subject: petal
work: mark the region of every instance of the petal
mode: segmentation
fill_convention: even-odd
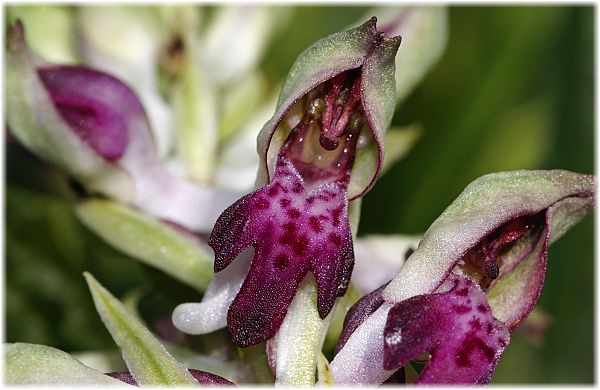
[[[261,157],[261,163],[258,182],[265,183],[269,181],[270,174],[273,170],[275,157],[281,144],[287,123],[280,124],[288,113],[293,114],[295,104],[311,90],[344,71],[364,66],[366,73],[363,77],[363,85],[361,92],[363,103],[371,111],[366,114],[372,133],[364,136],[373,140],[365,149],[365,153],[359,154],[354,162],[350,195],[351,199],[361,196],[368,191],[373,184],[378,173],[383,159],[384,136],[390,121],[395,106],[394,91],[394,56],[400,42],[399,36],[391,39],[377,34],[375,24],[376,19],[372,19],[357,28],[334,34],[322,39],[301,53],[289,73],[280,95],[275,114],[263,127],[258,137],[258,150]]]
[[[199,384],[208,385],[227,385],[231,386],[235,385],[235,384],[217,375],[213,374],[207,372],[194,369],[188,369],[189,372]],[[107,373],[106,375],[114,378],[131,385],[137,386],[137,383],[133,377],[129,372],[125,371],[126,372],[115,372]]]
[[[485,175],[470,184],[463,192],[442,214],[425,233],[419,246],[384,292],[384,298],[391,302],[398,302],[416,295],[431,293],[441,284],[466,251],[477,244],[486,236],[501,226],[519,216],[536,214],[564,199],[575,197],[589,198],[593,196],[595,183],[593,176],[556,170],[554,171],[515,171]]]
[[[545,228],[528,241],[529,251],[516,262],[511,263],[510,272],[504,272],[492,283],[486,294],[495,317],[507,325],[511,332],[525,320],[536,304],[542,291],[547,264],[548,246],[552,239],[556,240],[570,227],[592,210],[594,203],[594,199],[590,197],[568,198],[558,202],[549,208],[545,214]],[[502,256],[505,258],[516,257],[514,252],[518,253],[519,247]]]
[[[136,382],[143,385],[192,385],[196,382],[190,373],[166,351],[165,347],[156,339],[148,329],[143,326],[137,318],[127,311],[123,304],[95,280],[93,276],[86,272],[85,277],[93,297],[98,313],[117,344],[121,349],[124,359]]]
[[[118,381],[106,376],[100,372],[86,366],[73,358],[65,352],[51,347],[41,345],[22,343],[4,344],[4,383],[10,385],[63,385],[78,386],[87,385],[118,386],[123,384]]]
[[[352,276],[352,281],[355,285],[364,295],[376,289],[383,284],[388,282],[398,273],[409,253],[416,249],[421,237],[417,236],[393,235],[373,235],[371,236],[360,237],[354,242],[355,262],[354,270]]]
[[[104,7],[100,6],[78,7],[76,12],[78,42],[86,64],[115,76],[127,83],[135,92],[146,109],[159,156],[167,156],[173,145],[173,112],[158,91],[158,58],[163,40],[159,15],[153,7],[131,6]]]
[[[383,368],[384,352],[384,330],[388,313],[392,306],[388,303],[384,303],[360,325],[350,336],[344,346],[337,354],[330,364],[330,371],[336,385],[358,385],[381,384],[397,370],[387,370]]]
[[[371,315],[384,303],[382,293],[387,284],[387,282],[375,290],[365,295],[352,306],[345,317],[344,322],[343,329],[336,346],[334,357],[342,349],[354,331]]]
[[[371,189],[380,173],[382,168],[386,133],[391,122],[396,106],[395,81],[394,77],[395,71],[395,57],[400,45],[401,36],[390,38],[383,36],[382,42],[371,49],[363,64],[363,68],[361,88],[361,102],[374,139],[365,149],[370,151],[371,156],[377,156],[376,163],[371,163],[365,158],[356,158],[349,188],[349,194],[351,199],[362,196]]]
[[[207,28],[203,45],[203,53],[206,57],[209,72],[219,84],[238,81],[249,71],[256,66],[264,51],[269,40],[282,20],[288,19],[281,13],[286,13],[286,7],[242,6],[223,6],[217,10],[213,20]]]
[[[385,351],[384,368],[389,369],[397,369],[424,352],[430,352],[431,356],[416,383],[431,384],[480,384],[489,382],[500,355],[508,343],[510,337],[507,328],[492,316],[490,308],[482,291],[469,279],[451,276],[449,280],[455,285],[448,292],[415,296],[396,305],[390,310],[384,332],[385,338]]]
[[[240,195],[217,190],[213,190],[178,179],[169,174],[161,164],[157,156],[144,112],[138,100],[129,88],[111,76],[84,67],[51,66],[38,61],[25,45],[22,26],[18,24],[10,32],[10,41],[7,67],[8,73],[8,124],[18,140],[34,153],[58,166],[84,184],[89,191],[102,193],[122,202],[130,203],[152,215],[178,224],[195,231],[206,231],[211,227],[219,213]]]
[[[7,72],[7,121],[13,135],[29,150],[63,169],[91,188],[122,200],[131,199],[133,192],[132,183],[124,172],[92,149],[87,142],[78,135],[55,108],[51,95],[42,82],[37,71],[38,66],[47,66],[30,51],[25,42],[23,25],[19,21],[8,33]],[[128,97],[123,96],[121,101],[129,101]],[[109,84],[115,84],[110,79]],[[94,88],[90,86],[81,88]],[[103,78],[101,82],[108,80]],[[103,103],[110,106],[108,102]]]
[[[239,255],[232,265],[220,272],[215,274],[204,295],[201,303],[188,303],[182,304],[176,307],[172,315],[172,320],[175,327],[185,333],[192,334],[204,334],[212,332],[225,327],[227,324],[227,313],[230,306],[240,289],[244,279],[247,273],[250,262],[253,256],[253,250],[248,250]]]

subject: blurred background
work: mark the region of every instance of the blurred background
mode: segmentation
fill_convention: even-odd
[[[424,131],[409,154],[394,166],[364,199],[359,234],[422,233],[469,182],[486,173],[518,169],[563,169],[592,174],[594,157],[594,11],[592,7],[535,7],[450,7],[448,45],[440,61],[395,113],[394,125],[421,124]],[[81,225],[72,212],[72,196],[61,173],[32,156],[7,135],[6,160],[6,287],[5,302],[6,340],[46,344],[68,351],[113,350],[115,345],[96,314],[81,273],[88,269],[116,296],[141,295],[140,312],[149,323],[167,315],[176,303],[198,299],[195,291],[113,249]],[[550,248],[546,284],[533,320],[514,334],[494,376],[494,383],[592,383],[594,379],[594,267],[593,216],[589,216]],[[267,47],[259,66],[271,88],[276,88],[299,53],[319,38],[348,26],[368,10],[364,7],[328,7],[298,6],[286,14],[287,21]],[[215,7],[207,7],[208,19]]]

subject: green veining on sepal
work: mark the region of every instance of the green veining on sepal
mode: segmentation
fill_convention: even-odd
[[[82,202],[77,206],[76,213],[82,222],[112,246],[148,265],[152,266],[201,291],[205,290],[213,275],[213,262],[211,253],[209,248],[200,242],[195,242],[165,223],[161,222],[134,209],[109,200],[97,199],[90,199]]]
[[[85,271],[84,276],[87,282],[99,315],[115,341],[121,349],[123,356],[131,374],[139,385],[197,385],[196,381],[186,368],[174,359],[165,348],[139,320],[129,313],[122,303],[107,290],[90,274]]]

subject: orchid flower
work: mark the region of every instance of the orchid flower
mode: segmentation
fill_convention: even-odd
[[[183,304],[174,311],[173,319],[176,326],[187,333],[198,334],[211,332],[226,325],[227,311],[240,289],[252,257],[251,252],[245,251],[230,266],[217,273],[200,304]],[[441,8],[389,9],[373,9],[376,15],[385,15],[387,29],[390,34],[407,33],[412,36],[410,44],[419,47],[419,55],[414,57],[415,62],[420,60],[419,75],[414,75],[415,79],[420,78],[439,56],[445,40],[445,10]],[[266,183],[268,174],[275,169],[273,165],[280,147],[284,142],[288,131],[298,124],[304,114],[303,110],[310,110],[308,98],[302,96],[316,87],[312,84],[293,95],[284,88],[279,104],[280,108],[270,122],[278,121],[283,124],[273,136],[264,129],[259,138],[259,149],[263,161],[258,181],[259,186]],[[390,131],[384,141],[390,146],[384,161],[381,153],[376,153],[374,149],[376,142],[368,141],[370,134],[363,130],[358,141],[357,153],[349,183],[349,195],[366,189],[364,181],[373,181],[377,169],[386,170],[394,160],[402,156],[405,150],[401,145],[408,145],[414,141],[413,135],[404,139],[405,132]],[[396,71],[395,85],[398,99],[405,96],[411,88],[402,77],[398,78],[399,71]],[[437,37],[435,47],[412,33],[412,29],[431,32],[427,37]],[[389,262],[381,269],[389,269],[382,275],[394,276],[402,262]],[[372,285],[373,281],[369,274],[354,274],[361,286]],[[300,61],[308,62],[308,49],[296,63],[289,75],[298,78],[296,69],[303,65]],[[407,245],[403,237],[391,237],[385,241],[393,246]],[[358,267],[367,266],[370,260],[361,263],[364,246],[359,238],[357,245],[361,255],[357,258]],[[289,78],[286,85],[289,90],[296,83],[300,89],[299,80]],[[293,100],[303,97],[302,106],[298,104],[288,107]],[[354,222],[350,221],[354,235],[356,232],[357,212],[355,212]],[[327,81],[341,89],[341,79]],[[312,109],[318,109],[324,100],[316,100]],[[289,110],[284,118],[280,118],[282,109]],[[333,73],[328,64],[322,72]],[[355,205],[358,212],[359,205],[356,201],[349,203]],[[318,148],[314,151],[307,151],[303,153],[319,153]],[[272,137],[268,146],[265,137]],[[324,142],[328,142],[328,136],[324,133]],[[314,100],[315,90],[310,98]],[[416,241],[410,238],[411,244]],[[326,78],[320,74],[320,79]],[[407,25],[404,21],[412,22]],[[309,77],[304,76],[302,81]],[[305,122],[311,119],[306,117]]]
[[[351,233],[348,218],[348,201],[361,196],[373,185],[383,158],[383,136],[390,121],[395,103],[394,58],[401,40],[377,32],[374,18],[360,27],[326,37],[303,52],[292,68],[280,96],[276,113],[261,130],[258,141],[262,162],[258,181],[269,184],[231,205],[218,219],[208,243],[216,252],[215,271],[223,271],[247,246],[254,245],[255,253],[246,279],[228,311],[228,326],[234,341],[242,347],[270,339],[280,327],[296,289],[309,270],[315,275],[319,293],[318,306],[320,318],[325,318],[333,306],[336,297],[344,294],[349,281],[354,259]],[[360,149],[367,149],[377,158],[360,160],[355,158]],[[369,166],[360,167],[364,160]]]
[[[398,369],[425,352],[431,355],[416,383],[453,383],[472,384],[489,382],[495,366],[509,339],[509,334],[528,316],[541,294],[547,262],[548,246],[591,211],[594,205],[595,181],[593,176],[561,171],[516,171],[483,176],[467,187],[464,191],[429,228],[418,246],[392,281],[364,297],[350,311],[330,369],[336,383],[382,383]]]
[[[82,184],[87,192],[75,209],[80,220],[112,246],[168,274],[203,293],[202,302],[178,305],[172,315],[173,325],[187,334],[204,334],[227,327],[237,353],[254,369],[262,364],[269,382],[281,385],[313,385],[317,372],[320,384],[387,384],[412,368],[411,361],[427,360],[415,381],[420,384],[488,384],[513,331],[528,317],[542,292],[549,246],[594,207],[595,178],[565,171],[518,171],[487,175],[473,182],[422,236],[357,236],[361,200],[387,168],[404,155],[421,131],[417,125],[402,131],[389,127],[396,105],[404,100],[440,56],[446,44],[446,10],[442,7],[371,8],[367,22],[325,37],[302,52],[290,70],[277,100],[269,97],[264,76],[255,68],[269,40],[286,21],[286,10],[266,7],[223,7],[207,17],[199,7],[55,7],[52,20],[62,44],[45,46],[43,31],[32,26],[36,43],[26,42],[23,24],[18,21],[8,34],[7,121],[12,135],[26,148]],[[128,369],[96,369],[83,358],[41,345],[17,343],[5,347],[5,376],[9,384],[192,385],[231,385],[244,382],[235,373],[185,361],[166,343],[156,338],[132,311],[87,273],[83,273],[101,318],[121,351]],[[34,10],[22,10],[28,28],[38,16]],[[334,358],[330,365],[323,353],[337,342]]]
[[[85,185],[90,191],[102,193],[122,202],[131,204],[154,216],[186,227],[192,230],[210,228],[220,207],[232,196],[229,192],[214,191],[175,177],[166,170],[158,158],[143,107],[129,88],[114,77],[82,66],[66,66],[49,64],[36,57],[26,46],[23,26],[19,21],[10,32],[7,68],[8,75],[7,92],[7,117],[9,128],[20,142],[43,158],[60,167]],[[197,204],[212,204],[214,207],[196,208]]]

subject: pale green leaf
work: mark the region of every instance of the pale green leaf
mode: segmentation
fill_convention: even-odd
[[[205,290],[213,274],[213,263],[209,248],[202,244],[184,236],[174,228],[131,208],[109,200],[97,199],[90,199],[78,204],[76,211],[78,216],[85,225],[114,247],[146,264],[161,270],[179,280],[201,291]]]
[[[174,359],[148,329],[124,307],[122,303],[107,290],[90,274],[86,272],[84,275],[89,287],[98,312],[108,330],[117,344],[121,348],[122,354],[132,376],[139,385],[196,385],[197,383],[187,369]]]
[[[80,386],[84,385],[111,386],[125,385],[124,383],[82,364],[67,353],[57,349],[42,345],[22,343],[5,344],[4,351],[4,383],[8,385],[61,385]]]

